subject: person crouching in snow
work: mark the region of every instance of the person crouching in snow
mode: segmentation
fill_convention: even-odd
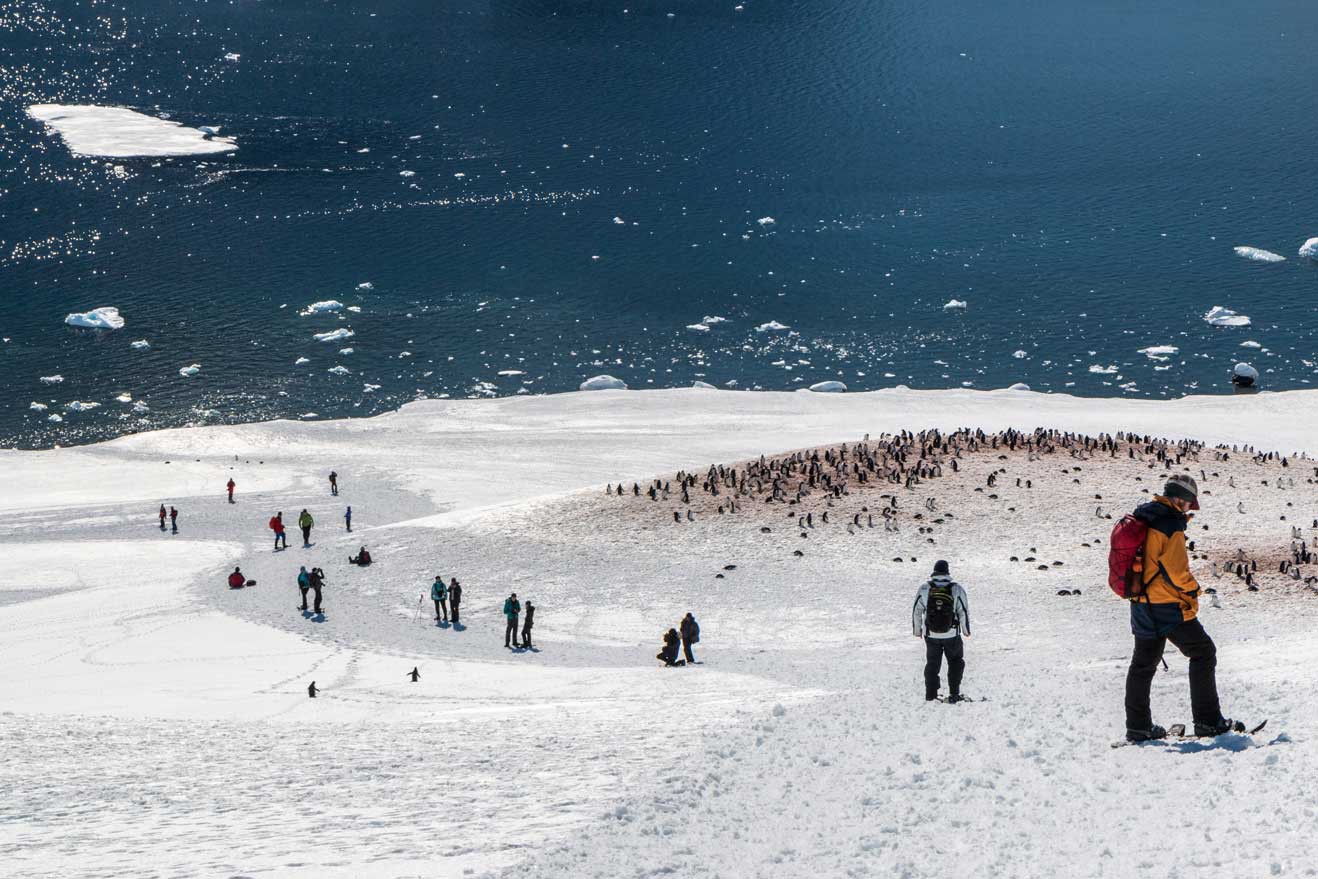
[[[935,564],[932,576],[918,590],[912,612],[913,633],[915,637],[924,637],[926,644],[926,663],[924,672],[926,701],[937,700],[940,687],[940,672],[944,655],[948,664],[949,703],[961,701],[960,687],[965,667],[962,635],[970,637],[970,622],[967,597],[963,587],[951,579],[948,562],[940,560]]]
[[[1135,645],[1127,676],[1125,700],[1127,740],[1136,741],[1164,738],[1167,730],[1152,723],[1150,703],[1150,686],[1168,640],[1189,658],[1188,674],[1195,736],[1216,736],[1236,728],[1234,722],[1222,716],[1215,679],[1216,647],[1197,618],[1199,586],[1190,570],[1185,535],[1191,511],[1199,509],[1197,482],[1187,474],[1170,476],[1161,495],[1139,506],[1132,515],[1147,525],[1140,579],[1143,587],[1130,600],[1130,616]]]
[[[349,556],[349,563],[360,566],[369,566],[372,562],[372,558],[367,548],[363,546],[359,548],[359,552],[356,557]]]
[[[655,657],[664,662],[665,666],[671,667],[679,664],[677,660],[680,642],[680,638],[678,632],[674,629],[670,628],[664,636],[664,645],[660,652]]]
[[[239,567],[235,567],[234,571],[228,576],[228,584],[231,589],[235,589],[242,588],[245,584],[245,577],[241,572]]]

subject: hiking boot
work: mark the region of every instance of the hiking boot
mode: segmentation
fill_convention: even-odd
[[[959,694],[953,694],[948,697],[946,701],[950,704],[954,704],[959,702],[968,701],[967,698]]]
[[[1244,732],[1244,724],[1225,718],[1220,718],[1217,722],[1210,724],[1203,724],[1198,722],[1194,723],[1194,735],[1201,738],[1218,736],[1230,732]]]
[[[1140,742],[1167,738],[1167,729],[1157,725],[1152,725],[1149,729],[1143,730],[1126,729],[1126,740],[1129,742]]]

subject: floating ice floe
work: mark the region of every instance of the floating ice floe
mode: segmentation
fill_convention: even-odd
[[[943,307],[944,310],[963,309],[967,308],[967,301],[958,300],[954,298],[945,303]]]
[[[363,385],[363,393],[372,393],[380,389],[381,385],[367,383]]]
[[[1262,347],[1261,343],[1253,340],[1247,340],[1240,343],[1239,347],[1251,348],[1258,349]]]
[[[37,402],[32,402],[29,408],[34,411],[46,411],[49,407],[45,404]]]
[[[696,389],[702,389],[717,390],[717,386],[698,380],[693,382],[692,387]]]
[[[148,406],[144,401],[138,400],[133,404],[132,411],[137,414],[146,414],[150,411]]]
[[[1168,345],[1161,346],[1153,346],[1138,350],[1138,353],[1144,354],[1150,359],[1160,361],[1165,361],[1172,355],[1179,353],[1179,347]]]
[[[763,227],[768,227],[776,224],[776,220],[771,216],[765,216],[760,218],[755,222]]]
[[[109,157],[161,156],[220,153],[236,150],[237,146],[232,137],[214,137],[199,129],[185,126],[177,122],[151,116],[121,107],[107,107],[91,105],[36,104],[27,107],[27,114],[60,135],[67,147],[74,155]]]
[[[68,411],[72,411],[76,412],[89,411],[96,408],[99,408],[101,404],[96,402],[86,402],[75,400],[65,404],[64,408]]]
[[[1088,371],[1094,374],[1102,374],[1106,375],[1111,374],[1115,374],[1119,371],[1117,366],[1113,365],[1104,366],[1100,364],[1094,364],[1089,366]]]
[[[1297,253],[1301,258],[1305,258],[1318,261],[1318,237],[1313,237],[1306,240]]]
[[[774,320],[760,325],[755,328],[756,333],[763,333],[773,331],[783,331],[791,328],[787,325],[782,324]]]
[[[151,344],[148,340],[142,339],[131,342],[131,347],[136,350],[147,350],[151,348]]]
[[[687,325],[686,329],[698,332],[709,332],[711,328],[707,325],[702,323],[696,323],[698,324]]]
[[[579,390],[584,391],[617,390],[627,390],[627,384],[621,380],[610,375],[599,375],[588,379],[580,384]]]
[[[338,353],[345,356],[354,354],[355,350],[353,347],[340,348]]]
[[[411,170],[404,170],[399,172],[399,177],[409,178],[415,176],[415,172]]]
[[[346,367],[341,365],[337,365],[328,369],[327,372],[337,375],[347,375],[351,374],[350,370]]]
[[[1238,313],[1228,308],[1220,306],[1214,306],[1209,312],[1205,313],[1203,319],[1212,326],[1221,327],[1238,327],[1250,325],[1251,321],[1249,317]]]
[[[498,371],[497,375],[505,377],[512,377],[524,375],[524,371],[518,370],[510,369],[508,370],[504,370]]]
[[[193,364],[179,369],[179,375],[185,377],[191,377],[197,375],[201,370],[200,364]]]
[[[232,62],[236,62],[240,60],[241,56],[239,53],[228,52],[224,56],[224,60]]]
[[[1240,256],[1249,260],[1270,263],[1275,263],[1287,260],[1283,255],[1263,249],[1250,246],[1237,246],[1233,248],[1235,253]]]
[[[338,312],[344,310],[344,304],[336,300],[325,300],[311,303],[298,313],[303,316],[308,316],[317,314]]]
[[[615,216],[612,221],[614,225],[625,225],[625,220],[619,216]]]
[[[1258,370],[1248,363],[1240,362],[1235,365],[1232,372],[1237,376],[1250,379],[1257,380],[1259,376]]]
[[[58,423],[63,422],[63,417],[58,414],[53,413],[48,416],[47,420],[51,422]]]
[[[310,359],[306,357],[300,357],[295,360],[295,365],[301,365],[309,363]]]
[[[62,383],[64,379],[63,375],[55,374],[57,375],[43,376],[39,378],[40,382],[50,385]]]
[[[810,385],[808,390],[812,392],[823,393],[839,393],[847,391],[847,387],[843,382],[834,380],[829,380]]]
[[[124,392],[115,397],[116,402],[127,404],[134,402],[131,394]]]
[[[68,314],[65,319],[66,324],[77,327],[96,329],[115,330],[123,328],[126,323],[116,307],[107,306],[93,309],[89,312]]]
[[[351,338],[355,335],[354,331],[348,328],[340,328],[335,330],[323,333],[316,334],[312,337],[317,341],[322,342],[335,342]]]
[[[710,326],[726,322],[729,320],[725,317],[715,315],[711,316],[703,316],[701,323]]]
[[[1024,350],[1016,350],[1013,354],[1014,359],[1025,359],[1029,354]]]
[[[1027,384],[1020,381],[1009,386],[1006,390],[1020,392],[1027,392],[1031,390],[1030,386]]]
[[[368,281],[365,281],[357,284],[356,289],[361,290],[372,290],[374,286],[372,282]]]

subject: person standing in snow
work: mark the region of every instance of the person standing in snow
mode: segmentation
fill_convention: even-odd
[[[521,606],[514,591],[505,601],[503,611],[507,621],[505,633],[505,647],[520,647],[517,641],[518,631],[518,622]]]
[[[1127,740],[1142,741],[1166,737],[1166,730],[1151,721],[1150,687],[1167,642],[1171,641],[1189,660],[1188,674],[1195,736],[1216,736],[1236,728],[1234,722],[1222,716],[1215,678],[1216,648],[1197,618],[1199,586],[1190,570],[1185,535],[1191,511],[1199,510],[1197,483],[1188,473],[1170,476],[1161,494],[1138,507],[1132,515],[1147,525],[1142,564],[1142,593],[1130,600],[1130,620],[1135,643],[1127,677],[1125,700]]]
[[[287,544],[284,524],[282,518],[282,512],[277,512],[276,516],[270,519],[268,525],[270,529],[274,532],[274,547],[277,552],[282,542],[283,548],[287,549]]]
[[[338,475],[334,470],[329,475],[329,482],[332,496],[336,496],[339,494],[337,481]]]
[[[947,659],[949,692],[948,701],[954,703],[962,700],[960,688],[965,666],[962,636],[970,637],[970,620],[967,595],[962,586],[950,577],[948,561],[936,561],[931,578],[920,586],[913,606],[912,619],[914,637],[924,637],[926,644],[926,663],[924,671],[926,702],[937,699],[941,683],[940,674],[943,658]]]
[[[447,604],[448,590],[441,575],[436,575],[431,588],[431,596],[435,606],[435,619],[437,623],[441,621],[448,622],[448,611]]]
[[[351,534],[352,531],[352,509],[350,505],[345,508],[346,510],[344,516],[346,531]]]
[[[303,565],[297,578],[297,582],[301,595],[302,601],[300,609],[304,612],[308,610],[308,605],[307,601],[308,593],[311,587],[311,580],[306,568]]]
[[[324,572],[318,567],[314,567],[309,575],[311,587],[314,592],[314,603],[313,612],[318,615],[323,613],[322,608],[322,591],[324,584]]]
[[[314,519],[309,513],[307,509],[303,509],[299,515],[298,524],[302,532],[303,538],[303,547],[309,547],[311,531],[314,524]]]
[[[318,692],[320,692],[319,688],[316,687],[315,681],[312,681],[308,687],[307,691],[310,698],[316,698]]]
[[[689,611],[679,624],[679,630],[685,659],[688,664],[695,664],[692,649],[692,645],[699,642],[699,625]]]
[[[525,604],[525,618],[522,629],[522,647],[528,649],[532,648],[531,639],[531,631],[533,627],[533,619],[536,608],[529,599]]]
[[[162,532],[166,530],[165,522],[168,514],[167,511],[166,506],[162,503],[159,509],[159,517],[160,529]]]
[[[226,486],[228,495],[228,501],[230,504],[234,503],[234,491],[236,487],[235,481],[231,478],[228,481]]]
[[[460,584],[455,578],[451,578],[448,589],[449,597],[451,608],[451,620],[455,627],[459,621],[459,608],[461,600],[462,588]]]
[[[177,524],[178,512],[175,507],[171,506],[169,512],[169,516],[171,524],[171,529],[173,534],[177,534],[178,532]]]

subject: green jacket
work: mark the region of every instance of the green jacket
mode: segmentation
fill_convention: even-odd
[[[447,596],[447,588],[442,580],[437,580],[432,583],[431,592],[431,597],[433,601],[439,601],[446,600]]]
[[[304,512],[299,516],[298,523],[299,527],[303,528],[312,527],[314,524],[314,520],[308,512]]]
[[[503,611],[506,617],[510,619],[518,615],[521,610],[521,605],[519,601],[510,597],[505,600]]]

